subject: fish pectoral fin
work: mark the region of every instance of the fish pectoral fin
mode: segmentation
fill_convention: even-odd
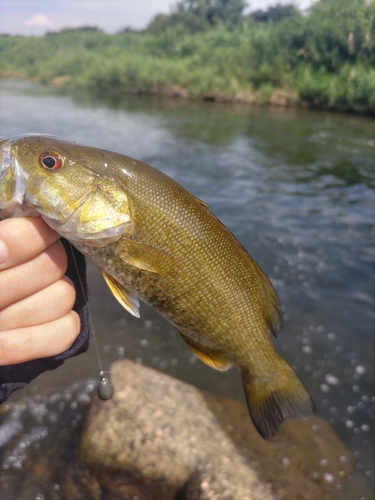
[[[283,324],[283,314],[280,303],[275,290],[270,281],[255,261],[253,261],[254,270],[255,269],[264,308],[264,317],[269,331],[276,337]]]
[[[251,374],[246,370],[241,371],[242,380],[249,412],[251,418],[257,430],[262,437],[267,440],[271,438],[275,435],[283,421],[288,418],[312,416],[315,410],[315,405],[310,395],[296,374],[286,361],[279,357],[281,364],[278,370],[273,372],[269,377],[258,377],[252,373]]]
[[[128,239],[123,238],[118,244],[115,250],[116,255],[125,263],[137,268],[143,270],[162,275],[167,273],[175,263],[174,258],[168,253],[163,250]]]
[[[213,348],[208,347],[203,345],[191,339],[184,334],[180,332],[183,339],[197,356],[202,361],[209,366],[218,370],[224,371],[230,368],[233,362],[227,358],[223,353]]]
[[[138,318],[140,317],[139,310],[139,301],[137,297],[133,295],[120,283],[114,278],[102,270],[102,274],[105,280],[111,291],[115,297],[119,302],[129,313]]]

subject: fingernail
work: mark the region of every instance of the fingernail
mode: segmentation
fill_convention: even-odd
[[[7,246],[1,239],[0,241],[0,264],[4,263],[7,260],[9,256],[9,251]]]

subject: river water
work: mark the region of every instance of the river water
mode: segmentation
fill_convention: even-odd
[[[84,93],[71,96],[63,95],[52,89],[34,84],[4,81],[0,85],[0,135],[6,136],[34,132],[59,135],[83,144],[110,149],[146,161],[175,179],[195,195],[208,203],[213,211],[235,235],[269,276],[278,292],[285,314],[285,325],[274,345],[298,372],[315,399],[318,414],[328,419],[337,433],[355,455],[355,468],[371,483],[374,475],[375,411],[374,371],[375,293],[374,259],[375,255],[375,121],[370,118],[296,109],[264,108],[128,96],[120,101],[89,96]],[[173,327],[145,305],[141,307],[141,319],[132,318],[110,295],[97,269],[90,265],[91,312],[103,365],[106,370],[112,361],[126,357],[168,373],[209,391],[229,397],[243,399],[242,387],[236,370],[220,373],[206,367],[194,356]],[[99,369],[95,350],[93,345],[86,354],[66,362],[62,368],[43,375],[26,389],[13,395],[10,402],[52,390],[57,394],[70,384],[97,378]]]

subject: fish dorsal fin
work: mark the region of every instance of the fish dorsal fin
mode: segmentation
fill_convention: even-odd
[[[162,275],[167,273],[175,263],[174,258],[168,253],[163,250],[128,239],[123,238],[118,244],[115,250],[116,255],[125,263],[142,270]]]
[[[202,361],[209,366],[218,370],[223,371],[229,369],[233,362],[227,358],[224,354],[217,350],[200,344],[197,342],[191,339],[185,334],[180,332],[183,339],[197,356]]]
[[[140,317],[139,310],[139,303],[138,298],[133,295],[120,283],[114,278],[102,270],[102,274],[105,280],[111,291],[115,297],[119,302],[129,313],[138,318]]]
[[[276,337],[283,324],[283,314],[280,303],[275,290],[270,281],[255,261],[253,261],[254,269],[255,269],[264,308],[264,317],[269,331]]]
[[[196,197],[194,197],[197,202],[201,205],[206,208],[209,208],[209,205],[207,203]]]

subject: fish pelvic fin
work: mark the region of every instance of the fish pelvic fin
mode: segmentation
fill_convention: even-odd
[[[272,284],[257,263],[253,260],[253,264],[257,279],[264,309],[264,318],[270,332],[276,337],[283,325],[283,314],[279,300],[275,290]]]
[[[227,358],[223,353],[215,349],[201,344],[193,340],[185,334],[180,331],[180,333],[183,339],[189,346],[199,359],[209,366],[215,369],[222,371],[229,369],[233,365],[232,361]]]
[[[269,440],[275,435],[283,421],[288,418],[299,417],[307,417],[312,415],[315,411],[315,405],[310,395],[299,378],[286,361],[280,358],[281,365],[279,370],[268,377],[257,378],[249,374],[248,370],[243,370],[241,373],[247,404],[250,416],[258,432],[265,440]]]
[[[119,302],[129,313],[138,318],[140,317],[139,310],[139,302],[137,297],[133,295],[119,282],[114,278],[102,270],[102,274],[107,284],[114,296]]]

